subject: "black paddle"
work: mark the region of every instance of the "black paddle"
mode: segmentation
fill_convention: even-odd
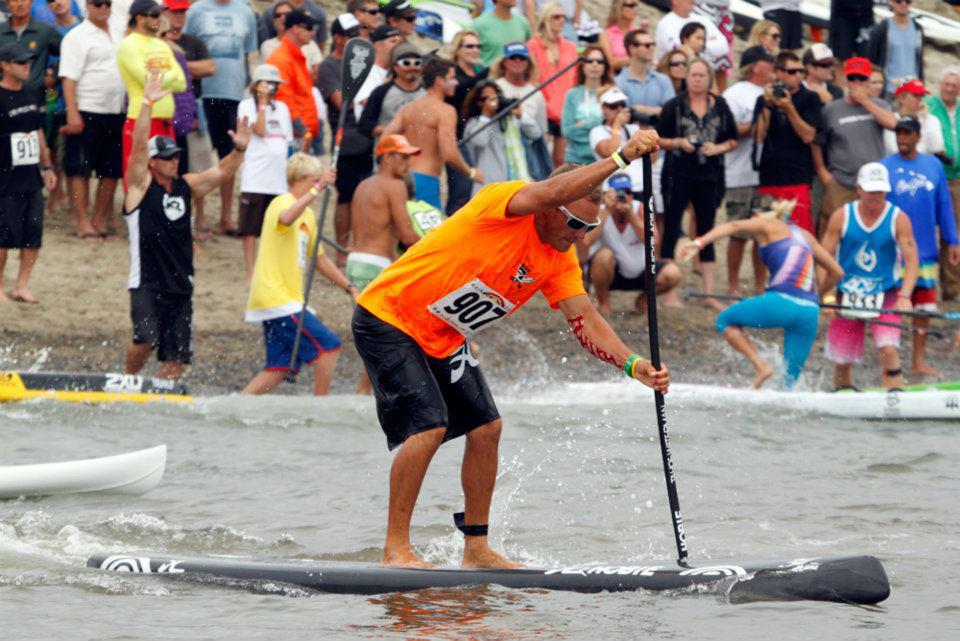
[[[352,108],[353,100],[369,74],[374,61],[374,48],[368,41],[358,38],[347,41],[341,65],[341,108],[338,119],[337,130],[335,134],[331,166],[336,167],[338,161],[347,111]],[[303,306],[299,317],[286,380],[293,383],[296,379],[296,361],[303,330],[303,324],[316,268],[316,258],[320,243],[323,238],[323,232],[330,195],[330,188],[328,184],[324,190],[318,225],[317,235],[310,255],[309,266],[305,284]]]
[[[869,324],[897,328],[919,334],[925,334],[935,338],[946,338],[946,335],[938,331],[868,318],[855,318]],[[719,300],[741,301],[747,297],[737,295],[709,294],[689,290],[684,294],[684,298],[711,298]],[[877,310],[865,308],[855,308],[832,304],[820,304],[821,308],[835,309],[844,311],[865,312],[877,314]],[[923,318],[941,318],[945,315],[928,314],[921,312],[917,312],[911,316]],[[897,313],[896,310],[883,309],[881,313]],[[904,311],[899,313],[906,314]]]
[[[653,234],[655,223],[655,214],[652,193],[652,162],[649,154],[642,157],[642,169],[643,185],[642,194],[645,217],[644,234],[644,244],[646,256],[645,280],[651,363],[656,370],[661,369],[656,300],[656,264]],[[661,451],[672,523],[678,552],[678,565],[687,566],[688,553],[682,516],[680,509],[674,467],[666,422],[664,397],[659,391],[655,391],[655,403]]]

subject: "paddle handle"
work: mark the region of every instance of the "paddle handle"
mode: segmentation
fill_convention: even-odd
[[[647,313],[650,349],[650,360],[654,368],[660,370],[661,364],[656,299],[656,258],[654,240],[654,231],[656,219],[652,194],[652,162],[649,154],[642,157],[642,167],[643,187],[642,194],[645,220],[644,229],[644,249],[646,256],[646,266],[645,273]],[[659,438],[671,518],[678,554],[678,563],[684,567],[687,563],[688,553],[682,516],[680,508],[676,480],[665,411],[665,399],[659,391],[654,391]]]

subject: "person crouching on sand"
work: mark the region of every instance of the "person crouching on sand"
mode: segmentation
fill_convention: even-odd
[[[266,210],[245,315],[246,322],[262,323],[266,352],[266,365],[243,390],[242,394],[263,394],[277,387],[288,373],[298,324],[304,301],[304,275],[318,231],[315,214],[309,206],[325,187],[334,183],[335,169],[323,170],[318,159],[298,152],[288,160],[285,172],[290,192],[275,197]],[[341,343],[339,339],[308,308],[305,312],[303,332],[293,367],[294,373],[298,372],[301,364],[315,365],[314,394],[322,395],[328,394]],[[320,274],[355,298],[358,291],[317,245],[316,265]]]
[[[774,201],[768,212],[755,208],[750,219],[728,222],[695,239],[682,241],[677,254],[680,260],[689,260],[706,246],[720,239],[738,233],[751,235],[759,248],[760,257],[770,274],[764,294],[744,299],[727,308],[717,316],[716,328],[733,348],[745,356],[756,369],[752,387],[758,389],[773,373],[771,366],[763,360],[745,332],[743,327],[766,328],[782,327],[784,331],[783,357],[785,364],[784,388],[790,389],[796,383],[817,335],[820,296],[832,290],[844,273],[837,261],[816,240],[809,232],[788,221],[796,201]],[[815,263],[825,270],[823,281],[817,286]]]

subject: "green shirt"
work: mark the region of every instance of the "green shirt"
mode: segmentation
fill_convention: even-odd
[[[0,47],[13,43],[18,43],[34,55],[31,65],[30,75],[24,88],[36,94],[38,103],[43,102],[44,94],[42,90],[44,77],[48,64],[49,56],[54,55],[59,55],[60,49],[61,37],[58,31],[49,25],[31,18],[20,37],[8,21],[0,25]]]
[[[945,154],[953,160],[953,164],[944,166],[948,180],[960,179],[960,137],[958,137],[958,123],[952,122],[946,107],[939,95],[931,95],[924,100],[927,105],[931,115],[935,117],[940,121],[945,144]],[[955,113],[955,118],[960,118],[960,107]]]
[[[526,18],[511,14],[510,20],[502,20],[491,11],[479,16],[472,21],[469,28],[479,34],[481,42],[481,61],[484,66],[489,66],[497,59],[503,55],[503,50],[505,45],[512,42],[521,42],[526,43],[531,37],[531,28]]]

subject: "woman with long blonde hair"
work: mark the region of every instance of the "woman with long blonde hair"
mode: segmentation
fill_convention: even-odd
[[[578,56],[576,44],[562,36],[567,17],[562,6],[556,2],[550,2],[543,6],[538,17],[537,32],[527,43],[530,57],[537,63],[541,74],[534,82],[542,82],[577,60]],[[562,136],[560,123],[565,95],[573,87],[575,80],[575,70],[571,68],[541,90],[547,104],[548,134],[554,137],[553,160],[555,167],[563,163],[566,143]]]

